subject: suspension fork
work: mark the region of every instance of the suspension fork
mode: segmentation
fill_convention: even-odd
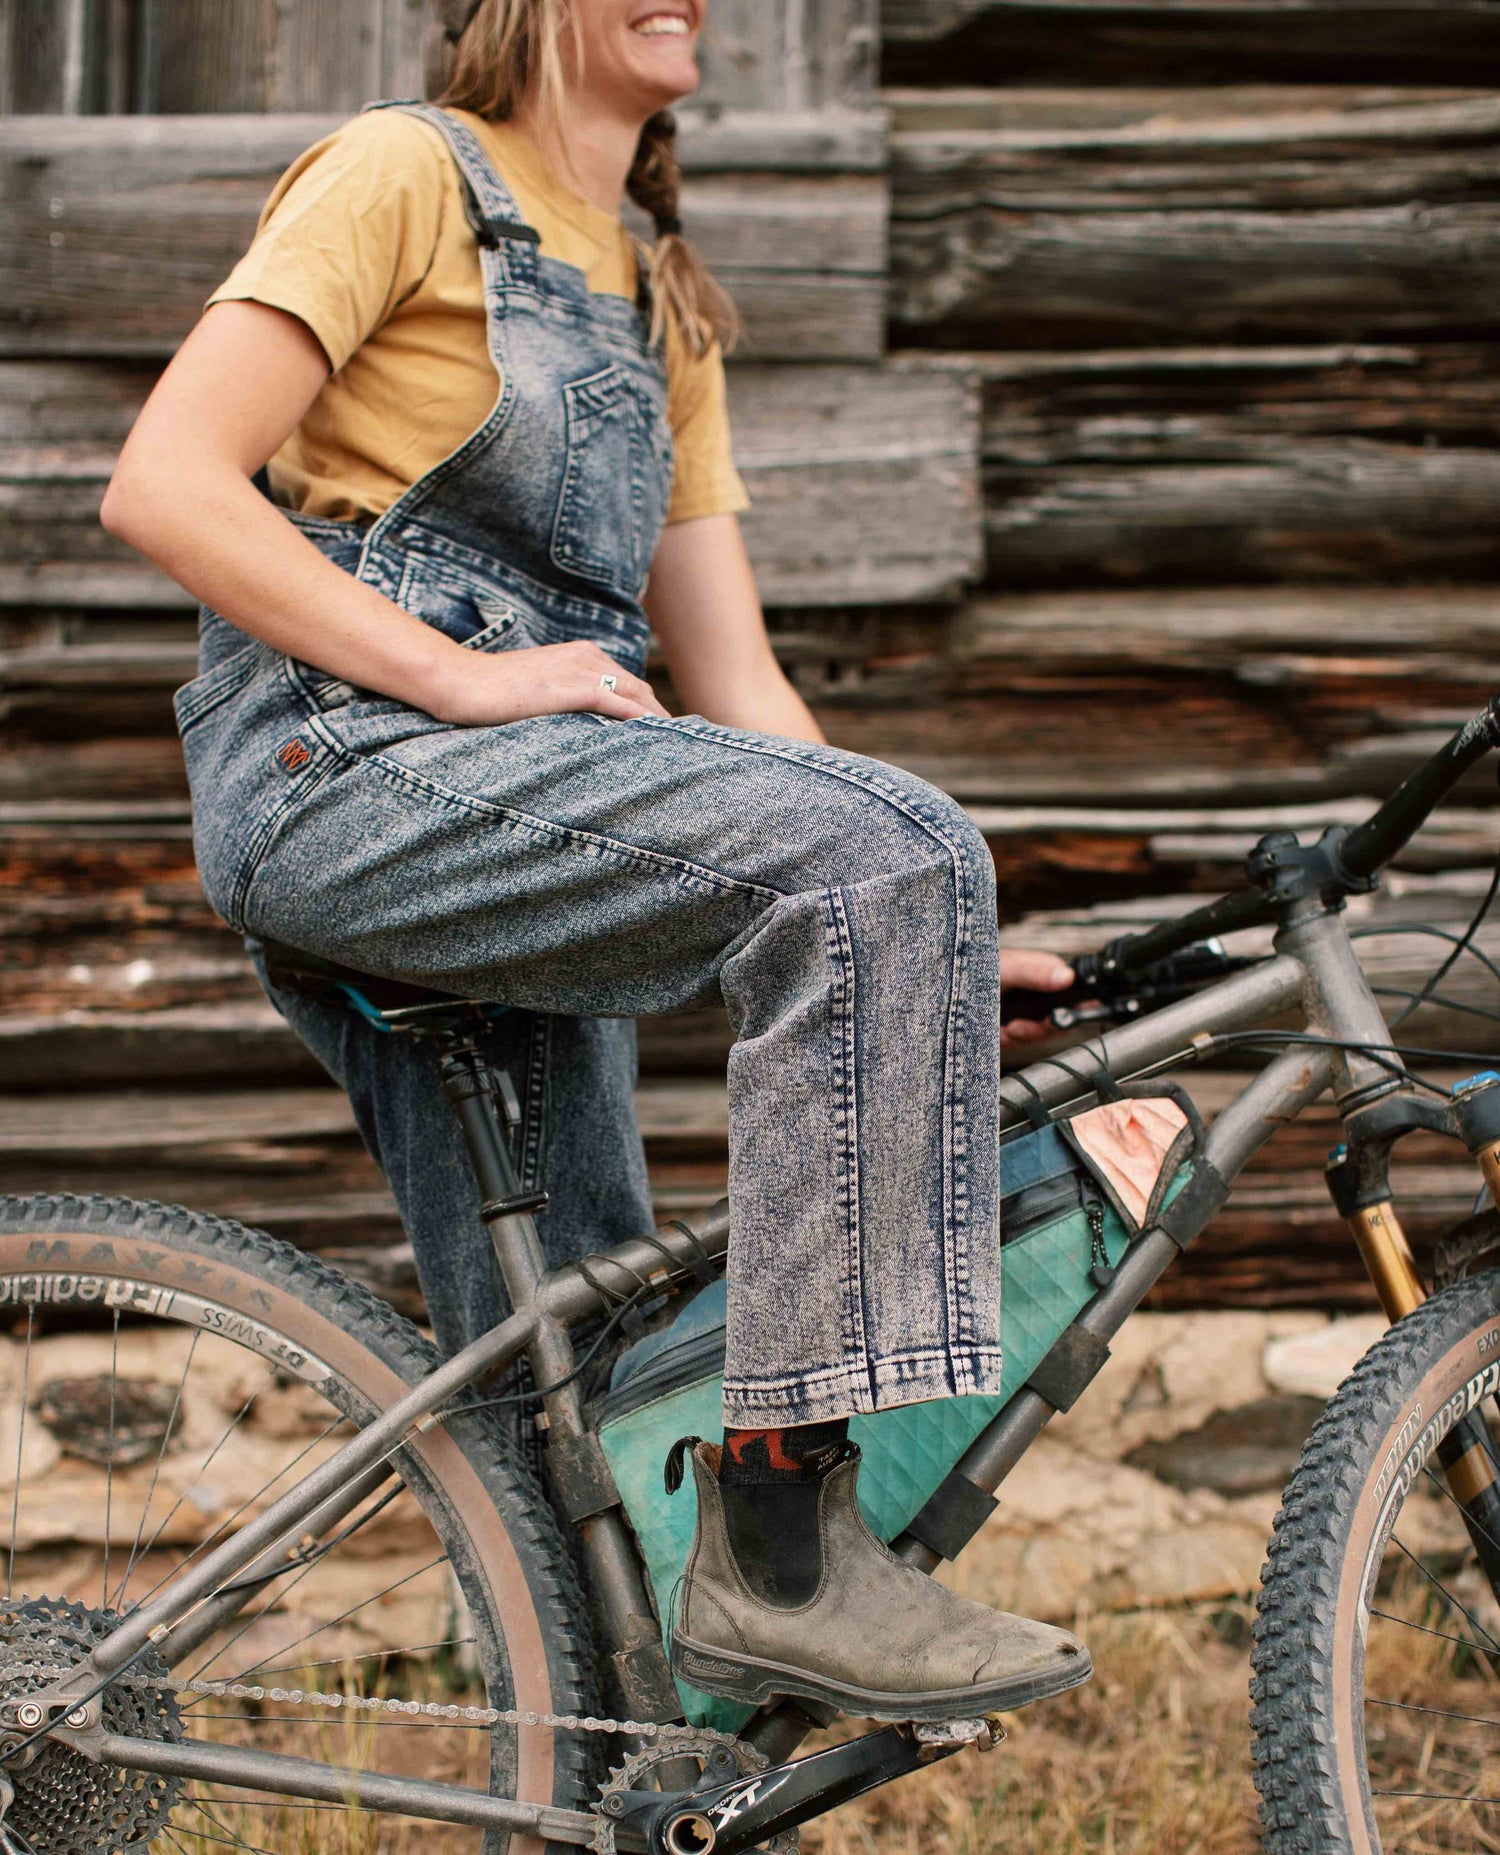
[[[1325,1174],[1334,1204],[1355,1238],[1386,1315],[1394,1324],[1428,1299],[1409,1243],[1394,1209],[1389,1182],[1389,1160],[1394,1141],[1410,1126],[1332,1149]],[[1500,1602],[1500,1453],[1480,1410],[1462,1416],[1438,1445],[1439,1460],[1493,1594]],[[1444,1131],[1459,1135],[1475,1156],[1496,1208],[1500,1207],[1500,1077],[1486,1076],[1457,1091]]]

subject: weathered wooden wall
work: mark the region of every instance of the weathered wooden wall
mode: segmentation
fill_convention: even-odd
[[[1229,882],[1259,832],[1355,817],[1500,683],[1500,318],[1500,26],[1487,0],[1241,2],[1237,0],[885,0],[717,0],[705,103],[685,123],[691,224],[745,304],[753,338],[732,376],[739,455],[757,505],[747,525],[779,650],[837,742],[917,768],[969,804],[993,845],[1010,939],[1078,951]],[[66,1185],[145,1192],[230,1211],[348,1260],[410,1303],[411,1271],[392,1208],[341,1104],[257,993],[240,949],[200,898],[169,696],[192,664],[191,602],[97,527],[97,502],[115,450],[154,375],[244,241],[279,166],[367,94],[413,91],[420,12],[410,0],[321,0],[275,10],[246,0],[0,0],[0,798],[0,1189]],[[1368,1298],[1322,1195],[1326,1115],[1275,1142],[1208,1244],[1164,1291],[1167,1300],[1347,1304]],[[723,1017],[709,1012],[643,1024],[642,1115],[663,1211],[706,1203],[724,1181]],[[1457,927],[1484,888],[1500,821],[1488,770],[1413,845],[1362,921]],[[1467,1209],[1471,1175],[1438,1146],[1412,1150],[1402,1177],[1419,1243]],[[1436,1048],[1500,1053],[1497,1024],[1429,1007],[1412,1029]],[[1439,943],[1410,935],[1366,948],[1392,999],[1428,972]],[[1448,989],[1494,1012],[1497,990],[1477,964]],[[1201,1080],[1209,1106],[1234,1085],[1222,1072]]]

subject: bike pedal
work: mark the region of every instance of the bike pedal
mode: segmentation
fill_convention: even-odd
[[[998,1713],[984,1716],[914,1723],[912,1729],[916,1742],[935,1757],[968,1748],[983,1752],[992,1750],[1006,1739],[1007,1734]]]

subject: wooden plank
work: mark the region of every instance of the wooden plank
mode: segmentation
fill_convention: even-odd
[[[981,571],[982,543],[976,457],[979,439],[977,394],[968,376],[846,368],[740,369],[731,392],[737,455],[753,503],[744,524],[763,599],[773,606],[885,604],[953,597]]]
[[[69,1189],[156,1198],[242,1219],[310,1249],[401,1296],[401,1306],[420,1314],[412,1259],[385,1184],[357,1140],[344,1097],[326,1087],[181,1096],[170,1091],[6,1098],[0,1105],[0,1192],[56,1190],[62,1171]],[[1260,1305],[1366,1306],[1374,1303],[1354,1245],[1332,1212],[1322,1178],[1322,1158],[1338,1131],[1331,1104],[1323,1101],[1281,1132],[1254,1161],[1205,1238],[1160,1284],[1151,1306]],[[707,1204],[723,1190],[727,1123],[722,1083],[643,1084],[638,1105],[660,1217]],[[1476,1172],[1449,1143],[1420,1136],[1402,1146],[1393,1176],[1401,1214],[1424,1261],[1435,1239],[1466,1212],[1475,1192]],[[1245,1071],[1213,1071],[1184,1078],[1204,1113],[1217,1112],[1250,1079]]]
[[[324,116],[242,116],[70,119],[33,116],[0,121],[0,354],[169,355],[250,240],[264,195],[290,159],[336,121]],[[766,122],[762,170],[748,174],[750,130],[740,125],[736,171],[691,173],[684,194],[684,217],[746,314],[748,354],[757,358],[874,359],[882,349],[888,189],[881,174],[776,172],[776,122]]]
[[[97,98],[104,86],[111,20],[97,18],[91,0],[0,0],[0,112],[69,112],[98,107]]]
[[[700,98],[720,106],[790,111],[869,101],[874,89],[879,42],[879,0],[717,0],[706,19],[699,57],[704,79]]]
[[[1500,590],[1489,587],[1308,588],[1293,585],[1270,588],[1170,589],[1148,592],[1080,591],[988,596],[971,601],[954,621],[946,644],[958,664],[1032,670],[1252,671],[1258,657],[1283,661],[1297,652],[1310,664],[1335,659],[1345,675],[1368,659],[1409,675],[1415,663],[1453,669],[1466,664],[1477,679],[1493,667],[1500,685]]]
[[[772,606],[852,606],[950,598],[979,575],[982,563],[978,470],[978,398],[973,379],[962,367],[882,369],[853,366],[765,364],[738,367],[731,390],[737,453],[754,506],[745,524],[763,598]],[[153,371],[119,363],[32,360],[0,365],[0,603],[190,608],[191,600],[99,527],[96,513],[118,444],[153,379]],[[14,660],[0,669],[4,681],[27,674],[26,661]],[[54,652],[53,686],[68,672]]]
[[[1500,254],[1500,100],[1488,93],[1236,87],[1212,92],[889,92],[893,107],[893,315],[905,338],[940,347],[1069,347],[1216,340],[1368,340],[1461,335],[1489,328]]]
[[[1157,81],[1165,71],[1184,84],[1328,81],[1405,84],[1493,82],[1500,78],[1500,20],[1483,0],[1143,0],[883,0],[884,81],[896,84],[943,84],[961,73],[967,84],[1119,84]]]
[[[313,4],[272,8],[250,0],[138,0],[152,15],[147,107],[156,112],[272,112],[317,109],[353,111],[371,97],[420,95],[423,0],[318,0]],[[813,109],[867,100],[873,90],[878,42],[875,0],[722,0],[709,17],[701,48],[702,101],[722,108]]]
[[[68,1010],[0,1014],[0,1089],[75,1088],[226,1081],[240,1085],[324,1080],[322,1071],[260,994],[250,998],[152,1011]],[[726,1015],[709,1011],[641,1021],[642,1071],[678,1076],[722,1069],[730,1041]]]
[[[975,804],[1178,805],[1186,791],[1204,808],[1305,803],[1384,792],[1490,697],[1495,687],[1495,665],[1435,665],[1418,686],[1401,658],[1365,664],[1308,656],[1288,674],[1171,675],[1146,667],[1118,672],[941,658],[941,627],[931,627],[929,644],[886,659],[850,660],[838,638],[818,663],[815,633],[799,640],[790,667],[836,745],[904,765]],[[184,817],[186,795],[163,687],[55,686],[8,695],[8,733],[0,745],[0,802],[13,825],[121,820],[120,806],[145,804],[164,820]],[[1466,781],[1463,792],[1488,796],[1490,775],[1481,767]]]
[[[1190,583],[1491,577],[1500,561],[1500,449],[1496,446],[1500,352],[1488,344],[1432,346],[1239,347],[951,357],[983,381],[985,482],[990,575],[995,584]]]
[[[249,1166],[258,1160],[270,1168],[296,1163],[296,1149],[336,1140],[358,1143],[353,1111],[342,1090],[326,1086],[265,1091],[230,1090],[186,1093],[138,1090],[50,1097],[15,1095],[0,1098],[0,1160],[11,1164],[19,1156],[53,1156],[77,1162],[120,1161],[124,1156],[168,1153],[194,1154],[196,1165],[218,1150]],[[637,1112],[644,1137],[654,1141],[723,1142],[727,1136],[727,1099],[722,1081],[647,1078],[638,1088]]]
[[[315,4],[269,8],[254,0],[138,0],[145,53],[140,79],[141,108],[153,113],[340,111],[352,113],[373,97],[420,95],[424,0],[316,0]]]

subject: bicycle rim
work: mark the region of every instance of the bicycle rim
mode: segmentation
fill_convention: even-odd
[[[9,1702],[38,1683],[14,1672],[24,1664],[72,1665],[127,1606],[138,1604],[287,1490],[437,1361],[432,1349],[381,1301],[297,1251],[225,1221],[120,1200],[0,1200],[0,1310],[11,1425],[0,1428],[0,1691]],[[332,1532],[332,1549],[292,1565],[169,1670],[172,1676],[338,1695],[560,1712],[590,1712],[587,1634],[560,1537],[540,1495],[483,1415],[455,1413],[391,1460],[392,1477]],[[291,1855],[500,1855],[503,1834],[367,1813],[351,1803],[305,1803],[197,1781],[180,1784],[104,1772],[54,1745],[13,1778],[18,1792],[8,1820],[44,1855],[153,1847],[168,1855],[217,1855],[222,1848]],[[165,1694],[138,1677],[106,1698],[106,1730],[241,1745],[391,1776],[442,1779],[533,1802],[578,1803],[591,1753],[544,1730],[469,1725],[317,1703]],[[539,1855],[540,1844],[513,1838],[514,1855]]]

